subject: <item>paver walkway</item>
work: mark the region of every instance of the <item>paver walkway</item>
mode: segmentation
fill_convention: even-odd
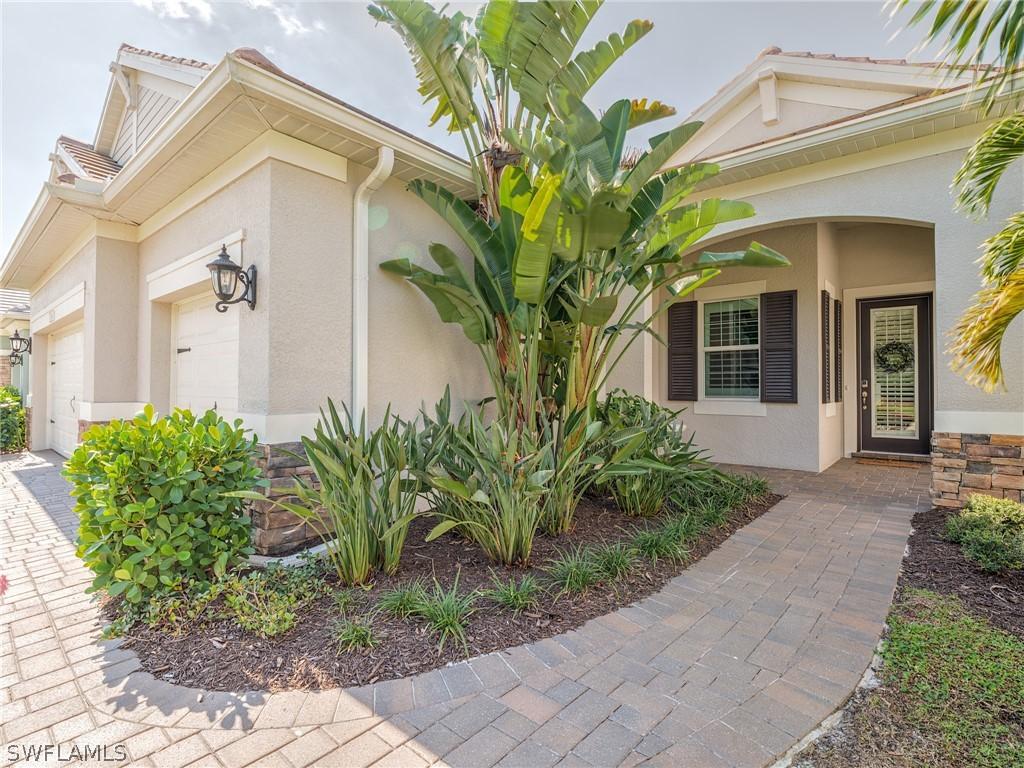
[[[650,598],[588,623],[577,631],[410,678],[354,689],[307,692],[229,694],[176,687],[139,670],[134,654],[97,639],[101,621],[83,589],[90,579],[73,555],[75,521],[55,453],[0,459],[1,567],[11,580],[2,610],[0,699],[5,763],[34,746],[107,747],[106,757],[128,764],[161,766],[339,766],[387,765],[518,766],[580,765],[759,766],[773,762],[846,699],[868,664],[890,602],[914,511],[928,507],[926,470],[859,465],[845,460],[823,474],[765,471],[786,499]]]

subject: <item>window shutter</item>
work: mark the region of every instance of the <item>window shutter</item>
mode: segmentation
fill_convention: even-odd
[[[830,294],[825,290],[821,290],[821,329],[822,349],[821,366],[822,385],[821,390],[823,403],[832,403],[832,382],[831,378],[832,358],[830,316],[832,304]]]
[[[698,397],[697,377],[698,373],[697,356],[697,301],[686,301],[672,304],[668,310],[668,400],[696,401]]]
[[[835,393],[834,398],[835,402],[842,402],[843,396],[842,355],[842,302],[836,298],[833,305],[834,307],[834,335],[835,339],[834,346],[834,373]]]
[[[791,290],[761,294],[761,401],[775,403],[797,403],[797,291]]]

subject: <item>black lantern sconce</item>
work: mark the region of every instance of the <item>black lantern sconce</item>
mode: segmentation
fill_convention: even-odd
[[[22,365],[25,353],[31,354],[32,344],[31,338],[22,338],[17,329],[10,338],[11,345],[10,360],[12,366]]]
[[[257,273],[255,265],[251,265],[244,271],[241,266],[232,261],[226,250],[226,246],[222,245],[222,249],[215,260],[209,263],[207,267],[210,271],[214,292],[218,299],[216,306],[217,312],[226,312],[229,305],[243,302],[247,303],[250,309],[254,309],[256,304],[256,289]],[[239,296],[234,296],[240,282],[243,290]]]

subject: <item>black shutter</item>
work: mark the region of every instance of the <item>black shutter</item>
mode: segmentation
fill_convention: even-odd
[[[843,398],[842,353],[842,302],[836,298],[833,305],[834,307],[834,329],[835,333],[834,352],[834,373],[835,393],[834,398],[835,402],[842,402]]]
[[[761,294],[760,301],[761,316],[760,320],[761,372],[761,401],[775,403],[797,403],[797,291],[791,290]]]
[[[832,305],[830,294],[825,290],[821,290],[821,330],[822,348],[821,367],[822,385],[821,390],[823,403],[832,403],[832,382],[831,375],[832,361],[831,332],[829,319]]]
[[[696,401],[698,396],[697,375],[697,301],[686,301],[672,304],[668,310],[668,400]]]

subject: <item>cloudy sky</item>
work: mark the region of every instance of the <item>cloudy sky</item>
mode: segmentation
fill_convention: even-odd
[[[108,66],[121,42],[174,55],[216,62],[228,51],[240,47],[256,47],[286,71],[388,121],[459,152],[459,143],[439,128],[426,129],[427,110],[418,102],[411,64],[399,40],[390,29],[375,26],[361,2],[286,2],[279,0],[216,2],[209,0],[137,0],[121,2],[0,2],[2,34],[2,139],[0,159],[2,178],[2,255],[6,255],[48,172],[48,156],[59,133],[92,142],[109,77]],[[620,29],[632,18],[651,18],[656,28],[609,73],[588,100],[597,108],[622,97],[649,97],[671,104],[684,116],[748,64],[764,47],[893,58],[909,55],[919,39],[916,29],[899,35],[880,2],[609,2],[591,25],[585,45]]]

